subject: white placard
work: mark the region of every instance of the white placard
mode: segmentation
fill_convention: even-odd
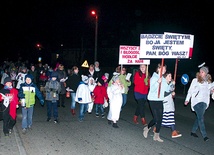
[[[180,59],[189,58],[189,55],[190,47],[193,46],[193,42],[194,36],[189,34],[169,33],[165,32],[167,33],[161,34],[141,34],[140,37],[140,58],[178,58]]]
[[[140,46],[132,46],[124,45],[120,45],[119,54],[119,64],[130,65],[145,64],[149,65],[150,64],[150,60],[148,59],[140,59]]]

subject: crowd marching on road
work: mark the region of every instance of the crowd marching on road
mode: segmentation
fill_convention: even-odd
[[[90,65],[88,69],[80,75],[78,66],[73,66],[71,70],[66,70],[62,63],[57,63],[54,69],[47,64],[36,64],[5,62],[1,67],[1,83],[2,87],[0,91],[0,118],[3,122],[3,131],[5,136],[9,136],[13,132],[13,128],[16,122],[16,108],[22,108],[22,121],[21,123],[22,133],[25,134],[33,127],[33,118],[34,106],[38,101],[42,106],[47,105],[47,122],[50,122],[53,117],[55,124],[59,123],[58,117],[58,107],[65,108],[65,101],[66,97],[71,97],[71,102],[69,108],[72,116],[78,115],[78,122],[84,122],[85,114],[92,114],[95,110],[95,116],[107,119],[106,123],[110,124],[114,128],[119,128],[118,122],[120,118],[120,114],[126,104],[130,87],[133,86],[134,90],[134,96],[137,104],[136,109],[133,113],[133,123],[138,124],[138,117],[140,117],[143,127],[143,135],[146,139],[150,130],[154,125],[153,131],[154,135],[152,140],[159,142],[164,142],[160,137],[161,126],[163,126],[171,128],[171,138],[182,137],[181,133],[175,129],[175,111],[173,98],[175,95],[175,81],[173,81],[171,73],[167,70],[167,66],[159,64],[151,77],[148,71],[148,66],[144,64],[140,65],[138,70],[133,74],[133,81],[127,77],[127,68],[119,66],[117,66],[111,77],[109,73],[104,73],[100,67],[98,61]],[[202,66],[196,76],[193,80],[189,89],[184,104],[187,105],[191,97],[191,105],[192,109],[196,114],[196,119],[192,129],[190,135],[194,137],[198,137],[195,131],[199,128],[205,142],[209,140],[206,131],[204,121],[204,115],[205,111],[209,106],[209,100],[214,91],[214,84],[211,80],[211,76],[207,66]],[[151,109],[151,113],[153,117],[149,122],[146,121],[145,108],[145,103],[149,103]],[[76,111],[77,103],[79,106],[79,112]]]

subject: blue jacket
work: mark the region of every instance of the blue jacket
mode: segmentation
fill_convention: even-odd
[[[40,101],[40,102],[43,106],[44,102],[44,99],[42,94],[36,85],[32,82],[30,84],[27,84],[26,82],[26,78],[30,78],[31,80],[32,81],[33,81],[33,78],[31,74],[27,74],[25,77],[25,83],[22,83],[20,86],[19,92],[18,93],[18,97],[21,99],[25,99],[27,109],[28,108],[34,106],[35,102],[35,97],[37,96]]]
[[[163,76],[162,79],[160,91],[160,95],[158,98],[158,95],[159,83],[157,82],[160,77],[159,74],[158,75],[155,71],[150,79],[150,87],[148,95],[148,100],[155,101],[163,101],[164,99],[164,94],[165,90],[167,92],[169,92],[170,86],[171,85],[168,85],[166,80]]]

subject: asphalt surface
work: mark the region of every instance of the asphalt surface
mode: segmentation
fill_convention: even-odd
[[[190,105],[186,106],[183,105],[185,95],[180,91],[175,98],[175,105],[176,109],[175,116],[177,129],[182,133],[182,137],[171,139],[171,132],[169,128],[161,128],[160,136],[164,141],[163,143],[157,142],[152,140],[153,132],[150,131],[147,140],[143,136],[143,126],[140,122],[137,125],[132,122],[133,115],[136,107],[136,103],[134,99],[132,90],[130,90],[127,103],[121,114],[118,124],[119,128],[116,129],[109,125],[106,118],[96,118],[94,112],[91,114],[86,113],[83,123],[78,121],[78,103],[77,106],[77,116],[72,116],[70,112],[70,99],[66,99],[66,108],[60,107],[59,110],[59,123],[54,125],[53,118],[51,122],[46,122],[46,106],[42,107],[37,103],[34,110],[32,131],[31,129],[25,134],[22,133],[21,124],[21,109],[19,108],[17,112],[18,113],[17,122],[14,128],[13,133],[6,137],[4,135],[1,126],[0,133],[0,155],[86,155],[138,155],[142,154],[149,155],[172,155],[176,154],[191,155],[214,155],[214,135],[213,131],[214,123],[213,121],[214,117],[214,103],[212,99],[210,105],[205,114],[205,122],[208,136],[211,140],[204,142],[199,131],[196,133],[200,136],[197,138],[191,137],[190,133],[195,117],[194,113],[191,112]],[[151,118],[151,114],[147,103],[146,110],[146,118],[148,122]],[[0,121],[0,125],[2,126],[2,121]]]

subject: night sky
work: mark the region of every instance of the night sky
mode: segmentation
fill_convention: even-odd
[[[193,58],[190,60],[181,60],[178,67],[191,70],[191,67],[197,70],[197,66],[204,61],[213,71],[209,54],[212,53],[211,43],[213,30],[211,20],[213,14],[211,1],[206,0],[200,1],[187,0],[173,1],[160,0],[144,1],[143,0],[124,2],[126,1],[96,0],[92,1],[88,0],[55,0],[29,1],[23,2],[11,0],[1,2],[1,42],[0,46],[2,55],[1,60],[7,58],[15,60],[19,55],[23,57],[29,57],[29,53],[34,51],[38,42],[44,47],[54,51],[59,50],[62,43],[67,48],[79,48],[83,46],[86,48],[94,48],[94,20],[89,11],[94,8],[98,10],[99,14],[98,37],[98,48],[117,48],[121,45],[140,45],[140,34],[172,32],[186,34],[190,34],[194,35],[194,45]],[[174,60],[165,60],[169,63],[174,63]],[[113,63],[116,66],[119,59]],[[110,61],[100,60],[104,63]],[[106,66],[109,64],[102,64]]]

